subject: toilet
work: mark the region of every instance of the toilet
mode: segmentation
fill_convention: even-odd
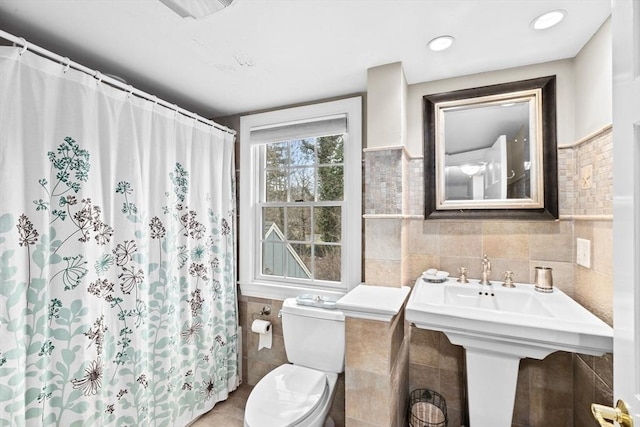
[[[244,427],[320,427],[333,425],[328,415],[333,400],[338,374],[344,372],[345,338],[345,325],[344,314],[338,310],[298,304],[295,298],[289,298],[284,301],[281,311],[283,334],[287,358],[291,364],[284,364],[270,372],[259,381],[251,392],[245,407]]]

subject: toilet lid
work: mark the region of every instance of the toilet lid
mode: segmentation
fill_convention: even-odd
[[[314,411],[326,392],[327,384],[326,375],[322,372],[300,366],[286,364],[280,366],[269,373],[259,381],[250,394],[245,410],[245,419],[248,426],[289,426],[294,425]]]

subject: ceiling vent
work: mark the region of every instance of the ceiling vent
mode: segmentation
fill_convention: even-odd
[[[192,18],[199,19],[215,13],[229,6],[234,0],[159,0],[177,14],[184,18]]]

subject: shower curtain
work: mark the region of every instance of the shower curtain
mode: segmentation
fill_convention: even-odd
[[[221,401],[238,385],[237,306],[235,282],[235,205],[234,136],[105,83],[89,75],[20,48],[0,46],[0,426],[183,426]]]

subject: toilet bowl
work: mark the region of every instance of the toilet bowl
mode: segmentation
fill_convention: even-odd
[[[253,389],[246,404],[244,427],[291,427],[295,426],[314,427],[323,427],[332,403],[338,375],[334,373],[328,373],[290,364],[280,366],[263,377]]]
[[[285,348],[289,362],[278,367],[263,377],[256,385],[250,394],[245,407],[244,427],[320,427],[333,424],[328,416],[335,392],[338,374],[344,371],[344,315],[341,311],[298,305],[294,297],[284,301],[281,312],[283,333]]]

